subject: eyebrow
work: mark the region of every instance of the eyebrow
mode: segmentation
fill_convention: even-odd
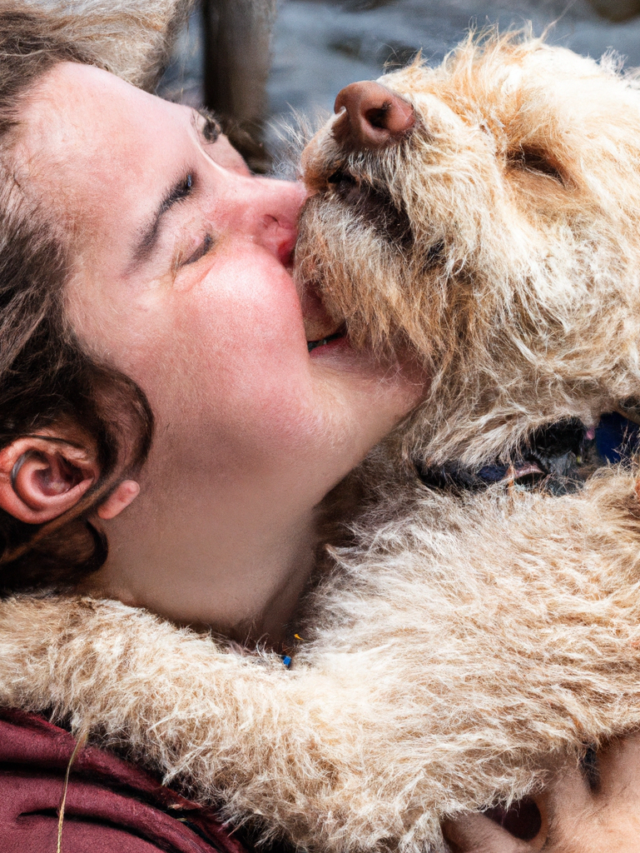
[[[192,175],[187,170],[187,174],[178,179],[175,183],[165,194],[149,222],[141,230],[141,235],[133,251],[131,267],[134,268],[149,259],[156,245],[161,223],[163,217],[170,209],[189,195],[192,187]]]

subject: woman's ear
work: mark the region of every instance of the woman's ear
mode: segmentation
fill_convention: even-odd
[[[21,521],[32,524],[40,524],[53,520],[75,506],[93,484],[97,481],[100,471],[92,452],[54,436],[49,436],[43,431],[42,436],[29,436],[18,438],[0,451],[0,507]]]

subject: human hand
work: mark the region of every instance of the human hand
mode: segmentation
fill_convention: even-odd
[[[444,833],[452,853],[592,853],[638,853],[640,849],[640,733],[614,742],[596,754],[589,750],[586,760],[578,766],[562,771],[541,794],[514,807],[505,813],[470,814],[445,824]]]

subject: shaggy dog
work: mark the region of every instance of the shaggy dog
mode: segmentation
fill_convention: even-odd
[[[640,206],[640,101],[634,76],[619,74],[613,56],[598,63],[534,40],[511,37],[465,42],[436,69],[418,63],[383,78],[377,92],[349,86],[337,99],[341,109],[303,153],[304,177],[313,194],[304,213],[297,251],[299,279],[307,286],[315,286],[337,325],[346,320],[351,342],[376,346],[382,353],[404,347],[417,356],[432,377],[430,392],[403,435],[412,456],[437,464],[453,459],[472,465],[509,451],[532,427],[576,415],[588,426],[640,391],[640,249],[637,222]]]
[[[365,120],[386,139],[360,148],[359,112],[339,114],[305,154],[306,178],[315,192],[305,210],[298,256],[301,281],[321,292],[337,326],[345,322],[354,343],[378,347],[382,357],[407,349],[432,375],[431,395],[391,442],[362,469],[363,490],[372,496],[352,528],[350,543],[328,555],[298,632],[305,639],[288,670],[276,653],[248,654],[116,602],[42,594],[12,598],[0,604],[0,703],[47,714],[104,747],[117,749],[237,821],[256,821],[264,836],[281,835],[306,848],[327,851],[443,850],[441,819],[522,796],[536,788],[559,763],[578,761],[587,747],[640,725],[640,506],[634,473],[614,470],[592,478],[581,492],[558,497],[503,484],[478,492],[429,489],[411,467],[398,465],[398,445],[424,468],[456,460],[472,466],[511,455],[527,434],[542,424],[577,416],[590,428],[600,415],[638,394],[638,329],[640,101],[630,79],[564,51],[510,39],[465,45],[436,71],[417,64],[384,80],[394,95]]]

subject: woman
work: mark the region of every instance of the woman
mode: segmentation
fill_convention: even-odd
[[[312,568],[317,503],[417,401],[421,387],[400,369],[393,375],[343,346],[308,348],[304,322],[322,338],[322,310],[310,304],[305,318],[289,271],[296,219],[304,194],[300,186],[252,177],[212,120],[154,97],[87,63],[74,45],[50,35],[47,19],[17,11],[2,15],[3,201],[3,359],[0,472],[5,590],[70,584],[152,610],[178,623],[210,627],[231,636],[279,641]]]
[[[32,230],[18,259],[19,243],[11,240],[12,263],[35,280],[46,269],[57,276],[58,298],[50,292],[46,343],[58,372],[47,381],[59,391],[55,403],[37,404],[34,394],[19,425],[13,398],[3,402],[12,426],[4,432],[2,508],[22,524],[49,524],[66,513],[99,509],[111,550],[106,563],[87,583],[132,604],[150,607],[174,621],[212,626],[224,632],[267,634],[276,642],[292,612],[311,565],[315,508],[322,498],[409,409],[421,388],[400,370],[393,376],[343,346],[307,348],[301,305],[289,272],[297,214],[304,196],[301,186],[253,177],[210,119],[152,96],[93,66],[67,61],[61,47],[24,72],[25,94],[11,90],[6,97],[5,165],[12,178],[8,203],[14,231]],[[138,486],[124,477],[130,466],[140,463],[148,429],[147,400],[155,420],[155,439],[141,478],[142,494],[122,518],[119,512],[137,496]],[[119,454],[81,436],[86,421],[87,407],[113,444],[118,430]],[[137,400],[137,422],[121,426],[123,395]],[[93,399],[79,385],[83,371],[93,384]],[[44,198],[50,206],[45,225],[38,210]]]
[[[346,341],[325,342],[333,330],[320,305],[307,298],[303,309],[289,273],[296,219],[305,194],[299,186],[251,176],[210,117],[158,99],[114,77],[72,41],[51,34],[46,17],[13,9],[0,13],[0,155],[2,159],[0,419],[0,496],[4,593],[55,586],[110,598],[154,612],[178,624],[214,630],[242,641],[280,644],[312,568],[319,502],[421,398],[425,380],[405,364],[390,370],[351,350]],[[5,812],[3,849],[45,850],[64,837],[64,850],[234,849],[235,843],[214,820],[130,766],[92,749],[75,754],[73,738],[39,719],[8,710],[1,728]],[[453,850],[539,850],[540,830],[531,840],[512,815],[474,816],[447,829]],[[563,816],[589,812],[580,801],[566,808],[560,798],[577,783],[568,778],[539,805],[557,836],[545,849],[570,850],[562,835]],[[610,807],[605,818],[619,831],[619,819]]]

